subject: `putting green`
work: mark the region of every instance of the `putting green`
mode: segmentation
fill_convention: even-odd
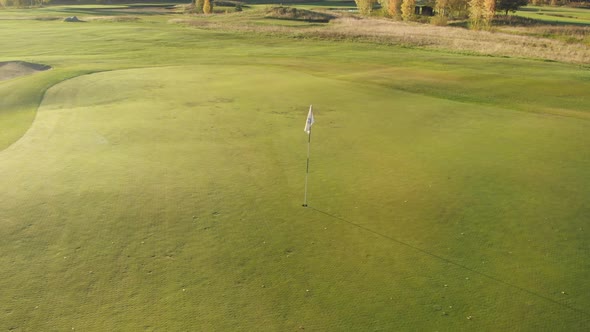
[[[521,325],[529,329],[581,330],[587,325],[590,287],[587,251],[588,230],[586,226],[590,157],[587,152],[588,121],[485,107],[315,76],[278,67],[239,66],[240,80],[235,80],[236,65],[228,66],[184,66],[112,71],[82,76],[61,83],[48,90],[32,126],[22,139],[0,153],[0,188],[0,211],[2,248],[11,254],[0,256],[3,327],[34,331],[48,326],[55,330],[312,330],[509,330]],[[307,136],[302,132],[308,104],[314,103],[316,122],[313,129],[309,208],[301,208]]]

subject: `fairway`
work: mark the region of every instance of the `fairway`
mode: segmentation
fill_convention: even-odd
[[[590,24],[590,10],[583,8],[578,9],[565,7],[550,7],[528,6],[526,8],[522,8],[518,13],[519,16],[527,17],[550,23],[559,24],[568,23],[580,25],[586,25]]]
[[[363,43],[333,42],[205,31],[176,25],[156,17],[148,22],[84,23],[74,36],[62,22],[32,22],[0,21],[0,27],[44,28],[44,33],[26,47],[13,30],[0,41],[23,46],[6,52],[0,61],[19,59],[50,65],[54,69],[0,82],[3,99],[0,128],[10,130],[0,141],[0,269],[0,329],[15,331],[372,331],[583,331],[590,325],[590,230],[587,224],[590,213],[590,122],[588,117],[590,73],[584,66],[509,58],[483,57]],[[311,150],[308,208],[302,208],[307,141],[303,128],[310,103],[315,113]],[[81,48],[74,45],[85,42],[93,47]]]

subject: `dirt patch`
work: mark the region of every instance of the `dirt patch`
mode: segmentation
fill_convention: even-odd
[[[7,62],[0,62],[0,81],[2,81],[26,75],[29,75],[37,72],[51,69],[51,67],[46,65],[32,63],[21,61],[11,61]]]

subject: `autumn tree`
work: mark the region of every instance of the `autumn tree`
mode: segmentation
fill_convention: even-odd
[[[447,0],[437,0],[435,3],[434,10],[436,14],[442,16],[446,17],[447,15],[447,11],[449,3],[449,1]]]
[[[482,19],[483,25],[482,23],[483,28],[488,29],[490,29],[492,25],[494,16],[495,16],[495,10],[496,0],[484,0],[483,3],[483,12],[482,16],[483,20]]]
[[[401,9],[402,19],[405,21],[410,21],[414,20],[415,14],[415,0],[402,0]]]
[[[355,0],[359,13],[364,16],[369,16],[371,13],[373,9],[374,4],[378,1],[375,0]]]
[[[213,5],[211,0],[204,0],[203,9],[203,13],[206,14],[211,14],[213,10]]]
[[[401,13],[401,7],[400,9],[401,4],[401,0],[388,0],[387,3],[387,13],[389,17],[395,18],[399,18]]]
[[[202,13],[203,13],[204,1],[205,0],[195,0],[195,12],[199,14]]]
[[[449,1],[447,0],[437,0],[435,3],[434,8],[435,16],[432,18],[431,23],[435,25],[446,25],[447,23],[448,15],[447,11],[448,9],[448,5]]]
[[[447,19],[461,19],[468,18],[469,14],[469,0],[436,0],[434,6],[437,17],[443,17]]]
[[[469,3],[469,17],[470,25],[472,29],[481,29],[483,24],[484,7],[484,0],[470,0]]]

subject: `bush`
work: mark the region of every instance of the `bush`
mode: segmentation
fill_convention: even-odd
[[[311,22],[326,23],[336,17],[329,14],[312,11],[290,7],[278,6],[280,7],[273,7],[267,10],[266,18],[269,18],[304,21]]]
[[[444,16],[440,15],[438,15],[430,18],[430,23],[436,26],[446,26],[448,23],[448,19]]]

